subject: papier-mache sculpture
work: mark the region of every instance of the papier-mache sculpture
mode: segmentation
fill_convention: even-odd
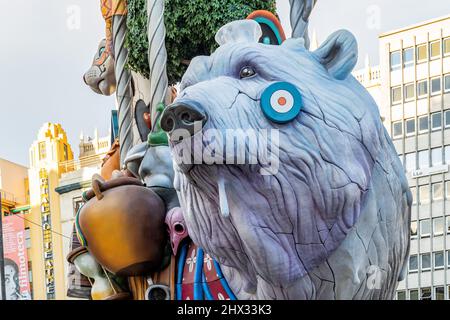
[[[85,193],[86,204],[78,212],[76,226],[81,245],[70,257],[78,269],[87,258],[101,265],[99,279],[112,279],[109,288],[95,290],[102,299],[126,299],[126,291],[135,299],[208,299],[392,299],[398,282],[405,276],[409,253],[411,196],[401,163],[380,118],[378,107],[370,95],[351,74],[358,57],[356,38],[347,31],[336,31],[314,52],[309,51],[308,19],[316,0],[291,0],[292,39],[287,39],[278,18],[268,11],[256,11],[245,20],[232,21],[219,29],[215,38],[219,46],[210,56],[200,56],[193,58],[181,82],[179,95],[170,92],[165,74],[164,45],[149,46],[150,79],[132,83],[151,83],[134,92],[146,96],[140,104],[134,96],[131,112],[125,102],[119,105],[124,127],[132,126],[119,140],[128,146],[121,151],[119,171],[112,173],[109,182],[98,176],[93,178],[93,189]],[[148,8],[149,41],[163,43],[164,23],[154,17],[163,15],[164,7],[162,0],[154,0]],[[103,75],[96,73],[88,83],[95,91],[107,94],[106,84],[113,84],[112,78],[102,84]],[[112,35],[126,31],[114,27],[114,20],[121,25],[123,10],[112,16]],[[120,0],[101,0],[109,8],[126,8]],[[111,248],[117,248],[120,258],[111,253]],[[119,74],[126,72],[121,61]],[[125,48],[110,43],[120,51]]]
[[[181,92],[175,103],[166,109],[160,124],[170,134],[176,174],[175,179],[190,238],[219,262],[233,292],[241,299],[392,299],[398,282],[405,273],[409,250],[409,233],[411,198],[404,172],[390,139],[381,121],[377,106],[369,94],[350,74],[357,61],[357,42],[347,30],[333,33],[314,53],[306,50],[303,39],[289,39],[280,46],[269,46],[258,43],[261,32],[258,24],[252,21],[236,21],[226,26],[216,35],[222,46],[209,57],[198,57],[192,62],[181,83]],[[255,165],[227,164],[227,144],[236,142],[225,139],[216,145],[208,139],[203,140],[200,148],[190,148],[193,138],[177,141],[177,129],[186,129],[194,136],[200,133],[190,130],[200,120],[203,133],[211,128],[223,132],[227,129],[277,130],[279,134],[279,167],[273,175],[260,175],[263,161],[260,157]],[[273,83],[289,82],[300,95],[301,111],[288,123],[279,124],[267,118],[263,110],[262,95]],[[201,163],[188,165],[184,162],[187,144],[194,159],[200,151],[221,153],[223,158],[211,165]],[[225,200],[230,215],[221,214],[221,204]]]

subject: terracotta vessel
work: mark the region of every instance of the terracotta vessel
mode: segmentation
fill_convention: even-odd
[[[97,176],[93,181],[93,189],[83,195],[87,201],[80,211],[77,217],[77,230],[83,245],[87,247],[89,251],[96,260],[109,271],[118,276],[135,276],[146,275],[159,270],[163,259],[164,249],[168,241],[164,222],[165,216],[165,205],[158,195],[143,185],[137,178],[122,177],[105,182],[101,177]]]

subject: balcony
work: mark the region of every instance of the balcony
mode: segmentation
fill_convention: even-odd
[[[16,203],[18,203],[20,202],[18,198],[11,193],[7,192],[3,190],[0,190],[0,196],[1,204],[5,205],[8,207],[12,207],[16,205]]]

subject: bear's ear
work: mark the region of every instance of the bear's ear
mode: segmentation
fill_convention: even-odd
[[[319,60],[325,67],[328,71],[330,75],[339,80],[345,80],[353,70],[357,62],[358,56],[358,48],[356,39],[349,31],[341,30],[332,34],[314,53],[319,59]]]

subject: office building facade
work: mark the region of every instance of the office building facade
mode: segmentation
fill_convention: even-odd
[[[406,278],[398,285],[397,300],[450,300],[450,109],[450,15],[405,28],[380,35],[380,84],[381,88],[380,111],[385,125],[392,138],[400,159],[404,166],[413,197],[411,232],[411,253]]]

